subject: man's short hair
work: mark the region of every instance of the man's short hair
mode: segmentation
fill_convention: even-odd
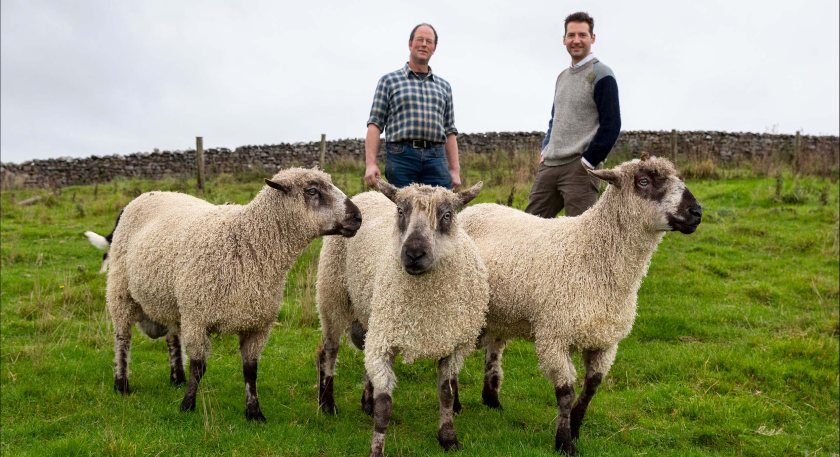
[[[564,25],[564,35],[567,30],[568,23],[573,22],[586,22],[589,26],[589,31],[590,35],[594,34],[594,19],[588,13],[584,12],[576,12],[566,17]]]
[[[422,26],[426,26],[430,28],[433,32],[435,40],[435,45],[437,45],[438,41],[438,35],[435,29],[431,24],[427,23],[420,23],[413,28],[410,34],[410,40],[408,41],[412,42],[414,38],[416,32],[418,28]]]

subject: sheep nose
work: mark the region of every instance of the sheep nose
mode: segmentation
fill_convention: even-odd
[[[425,250],[419,249],[408,249],[410,250],[406,250],[406,255],[411,262],[415,263],[424,257],[426,254]]]
[[[699,205],[695,205],[689,209],[689,213],[693,216],[700,218],[702,215],[702,207]]]

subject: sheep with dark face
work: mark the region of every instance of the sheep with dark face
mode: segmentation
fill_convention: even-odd
[[[576,454],[575,442],[587,407],[615,358],[618,344],[631,330],[636,313],[637,293],[657,246],[667,231],[694,232],[701,220],[701,208],[667,159],[642,157],[609,170],[589,171],[610,184],[595,206],[579,216],[544,219],[507,207],[491,204],[476,205],[463,211],[461,217],[464,228],[476,243],[490,274],[491,296],[486,328],[481,343],[486,350],[483,401],[488,406],[501,408],[498,396],[502,378],[501,357],[507,340],[518,337],[534,341],[541,370],[554,384],[558,408],[555,448],[568,454]],[[573,405],[576,373],[569,354],[581,350],[586,370],[583,392]]]
[[[137,323],[151,338],[166,335],[170,351],[171,381],[177,384],[186,382],[180,353],[182,343],[190,361],[190,378],[181,406],[181,411],[194,410],[197,389],[206,367],[211,332],[238,334],[246,391],[246,419],[266,420],[259,406],[256,387],[257,362],[274,324],[281,301],[286,275],[298,256],[312,240],[320,236],[336,234],[352,237],[362,224],[359,210],[331,181],[329,175],[318,170],[289,169],[278,172],[248,205],[215,205],[188,195],[170,192],[151,192],[140,195],[126,206],[113,233],[109,252],[106,301],[115,329],[115,390],[126,395],[130,391],[127,370],[132,324]]]
[[[363,410],[375,417],[370,455],[382,455],[385,435],[391,414],[392,395],[397,380],[392,367],[394,356],[400,353],[408,364],[419,358],[438,360],[439,429],[438,440],[443,449],[460,448],[453,425],[453,414],[461,409],[453,394],[457,389],[457,374],[463,365],[464,357],[473,350],[485,321],[489,294],[486,269],[472,241],[460,227],[456,212],[479,193],[481,183],[463,192],[455,193],[441,187],[414,185],[400,189],[380,181],[381,193],[369,192],[353,197],[366,222],[353,239],[327,237],[322,247],[317,280],[317,303],[324,340],[318,354],[319,401],[322,411],[336,413],[336,407],[333,395],[333,380],[340,336],[352,329],[353,344],[364,350],[366,375],[362,403]]]

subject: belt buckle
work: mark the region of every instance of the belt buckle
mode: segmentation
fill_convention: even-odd
[[[426,143],[428,143],[424,140],[411,140],[412,147],[416,149],[425,149],[427,148]]]

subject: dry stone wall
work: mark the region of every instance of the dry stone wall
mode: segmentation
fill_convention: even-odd
[[[718,163],[765,163],[769,161],[781,164],[789,164],[806,174],[837,175],[840,158],[840,143],[837,136],[800,136],[798,148],[795,135],[692,131],[688,132],[623,131],[612,153],[627,157],[637,156],[643,152],[673,157],[675,143],[678,159],[708,159]],[[166,176],[195,174],[195,150],[180,151],[159,151],[124,155],[94,156],[86,158],[65,158],[29,161],[20,164],[0,163],[0,178],[4,187],[59,187],[68,185],[102,183],[120,177],[160,178]],[[205,169],[208,174],[223,173],[234,173],[256,168],[272,171],[291,166],[313,166],[319,164],[320,142],[306,143],[240,146],[234,150],[223,148],[205,149]],[[523,151],[535,153],[539,151],[544,132],[493,132],[476,134],[462,134],[457,137],[461,154],[482,154],[500,151]],[[343,159],[364,159],[364,143],[362,139],[340,139],[326,142],[325,162]]]

